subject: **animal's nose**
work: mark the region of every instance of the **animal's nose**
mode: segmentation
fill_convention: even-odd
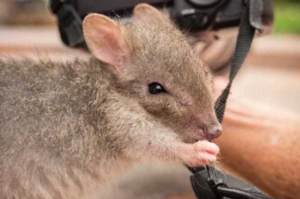
[[[205,132],[205,136],[208,140],[212,140],[218,138],[222,133],[222,126],[219,122],[213,125],[210,125]]]

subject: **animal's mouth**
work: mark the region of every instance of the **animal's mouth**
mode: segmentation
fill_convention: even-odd
[[[185,142],[189,144],[193,144],[199,141],[208,140],[206,138],[196,139],[191,138],[191,139],[186,140]]]
[[[201,128],[200,128],[192,134],[191,135],[191,139],[195,140],[193,141],[195,142],[203,140],[211,141],[218,137],[220,134],[220,132],[218,131],[213,133],[214,134],[209,133],[209,131],[207,127],[203,127]],[[219,132],[219,135],[218,133]]]
[[[201,130],[197,129],[199,130],[193,132],[188,138],[186,141],[187,143],[191,143],[192,144],[202,140],[207,140],[207,139],[204,134],[204,132],[201,128]]]

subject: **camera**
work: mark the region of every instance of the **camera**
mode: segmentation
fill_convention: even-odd
[[[60,34],[62,39],[65,44],[71,47],[85,47],[81,24],[85,16],[89,13],[100,13],[112,17],[117,17],[124,20],[130,19],[134,6],[140,3],[147,3],[159,8],[168,8],[171,17],[178,26],[182,29],[192,32],[202,31],[211,29],[215,30],[224,28],[237,26],[241,18],[243,9],[245,6],[245,0],[108,0],[100,0],[50,0],[50,7],[53,13],[57,15],[58,19]],[[255,25],[260,25],[257,28],[262,30],[266,27],[272,26],[273,22],[273,0],[262,0],[262,5],[252,8],[252,20]]]
[[[215,29],[228,27],[233,26],[237,26],[241,17],[243,9],[245,5],[243,0],[236,0],[232,1],[228,0],[175,0],[174,5],[172,11],[172,15],[175,20],[180,27],[187,30],[194,31],[201,31],[206,29],[211,28]]]

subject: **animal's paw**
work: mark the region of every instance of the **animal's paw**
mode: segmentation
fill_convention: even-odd
[[[188,159],[186,163],[190,166],[198,167],[199,166],[203,166],[208,164],[217,160],[217,155],[219,152],[219,148],[216,144],[206,141],[199,141],[193,144],[191,149],[187,155],[188,157]]]

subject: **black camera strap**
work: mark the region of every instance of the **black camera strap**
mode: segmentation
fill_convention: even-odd
[[[64,0],[51,0],[50,3],[50,8],[55,15],[56,13],[58,20],[58,25],[62,41],[68,46],[73,47],[79,47],[83,49],[87,49],[87,47],[83,36],[82,25],[82,20],[76,10]]]
[[[229,78],[229,82],[227,86],[217,101],[215,108],[216,113],[219,121],[222,123],[227,101],[233,81],[238,72],[242,65],[251,47],[252,42],[255,34],[256,29],[261,30],[260,27],[259,20],[251,15],[252,14],[259,11],[259,0],[254,0],[256,1],[249,0],[245,2],[246,6],[245,7],[240,22],[239,31],[235,51],[231,65],[230,75]],[[193,174],[191,177],[192,186],[196,196],[200,199],[224,199],[222,198],[231,199],[272,199],[265,195],[256,188],[251,186],[248,190],[244,190],[235,188],[229,188],[224,181],[220,178],[218,178],[217,172],[213,166],[209,165],[205,167],[195,168],[189,168]]]
[[[236,46],[235,52],[232,60],[229,79],[229,82],[227,86],[217,101],[215,108],[216,113],[219,121],[222,122],[226,106],[226,104],[231,87],[234,79],[238,72],[242,66],[247,55],[249,53],[256,29],[250,23],[250,1],[246,7],[245,7],[240,23],[238,36]]]

